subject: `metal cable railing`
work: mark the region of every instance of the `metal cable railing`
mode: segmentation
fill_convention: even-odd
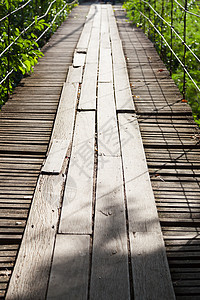
[[[37,43],[52,26],[55,22],[56,19],[62,12],[66,7],[68,5],[69,5],[67,2],[66,5],[56,14],[54,18],[49,25],[50,26],[46,28],[43,32],[36,40]],[[69,4],[71,5],[72,5],[76,3],[77,1],[78,0],[74,0],[74,1]]]
[[[15,44],[18,39],[33,26],[37,22],[42,19],[46,17],[51,7],[56,1],[57,0],[55,0],[51,2],[47,10],[43,15],[39,17],[34,19],[34,21],[21,32],[19,34],[4,50],[0,53],[0,57],[4,55],[4,53],[5,53],[11,48],[13,44]]]
[[[28,1],[24,4],[18,8],[9,13],[5,16],[0,19],[0,23],[1,22],[12,15],[13,14],[20,10],[21,10],[25,7],[32,1],[34,0],[30,0]]]
[[[185,10],[185,6],[184,8],[177,0],[174,0],[175,3],[177,3],[177,5],[181,7],[186,13],[193,15],[200,18],[200,15],[193,13],[186,9]]]
[[[188,76],[195,86],[200,93],[200,87],[198,87],[198,86],[188,71],[185,66],[173,50],[169,44],[164,37],[156,27],[150,19],[141,12],[141,15],[147,19],[149,23],[153,26],[157,33],[161,36],[165,43],[176,58],[179,62],[183,68],[185,72],[186,72]]]
[[[200,59],[192,50],[184,41],[178,33],[169,22],[166,21],[155,9],[151,6],[149,2],[142,0],[141,1],[147,4],[161,20],[167,24],[175,34],[181,41],[183,45],[187,48],[187,51],[188,49],[199,63],[200,61]],[[145,17],[148,21],[151,19],[147,18],[143,13],[143,17]],[[152,22],[151,24],[154,28],[155,30],[155,27]],[[171,48],[170,49],[172,52]],[[176,0],[175,2],[177,2]],[[195,16],[197,16],[196,14]],[[200,17],[199,15],[198,17]]]
[[[175,66],[177,69],[177,63],[182,69],[182,78],[178,81],[182,83],[182,89],[183,99],[186,99],[186,90],[189,80],[198,94],[195,100],[200,106],[200,94],[199,96],[200,88],[199,84],[200,82],[200,68],[198,68],[200,61],[199,53],[192,44],[187,44],[189,34],[187,34],[188,26],[188,18],[195,18],[195,21],[200,18],[197,8],[193,13],[190,9],[190,4],[189,0],[183,0],[181,3],[176,0],[168,0],[170,1],[163,0],[157,1],[159,0],[132,0],[134,9],[132,10],[133,16],[136,15],[135,11],[137,10],[141,16],[135,17],[140,25],[142,25],[143,29],[153,41],[161,56],[167,62],[171,75],[174,73]],[[189,59],[196,62],[196,69],[199,75],[198,77],[192,68],[190,68]],[[180,23],[177,29],[174,27],[178,25],[176,19],[179,12]],[[182,51],[177,52],[177,45],[179,42],[179,50],[182,46]],[[168,51],[165,49],[168,48]]]
[[[32,20],[27,20],[31,23],[30,24],[20,32],[18,32],[16,37],[11,36],[11,30],[12,26],[11,17],[15,12],[19,13],[19,11],[23,10],[33,0],[30,0],[25,3],[19,7],[10,12],[8,8],[8,13],[0,19],[0,22],[4,21],[7,22],[7,44],[5,48],[0,52],[0,57],[2,60],[4,56],[6,60],[2,63],[6,64],[6,73],[2,74],[2,79],[0,82],[0,88],[3,88],[3,84],[5,85],[6,83],[7,94],[7,98],[8,98],[10,90],[10,76],[14,73],[15,69],[11,67],[10,60],[11,54],[11,50],[13,50],[13,46],[18,42],[18,40],[24,36],[24,34],[31,30],[31,28],[35,26],[34,25],[38,24],[39,21],[42,20],[48,16],[49,12],[53,9],[54,9],[53,14],[53,18],[47,25],[40,36],[35,38],[31,46],[35,45],[38,46],[37,44],[40,39],[44,36],[51,27],[55,24],[56,20],[62,13],[66,8],[67,6],[71,6],[78,2],[79,1],[75,0],[74,1],[70,3],[66,2],[62,7],[57,7],[57,0],[54,0],[49,3],[47,8],[45,12],[40,16],[36,16],[32,17]],[[55,3],[57,8],[53,8]],[[12,41],[10,40],[13,39]]]

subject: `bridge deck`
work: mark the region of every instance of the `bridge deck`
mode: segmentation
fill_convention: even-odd
[[[2,253],[6,250],[5,256],[12,257],[12,265],[4,266],[2,279],[10,274],[22,234],[23,238],[7,293],[6,299],[133,299],[174,299],[173,282],[177,299],[195,299],[199,294],[198,230],[199,216],[198,146],[199,136],[188,105],[181,101],[181,96],[152,45],[140,30],[132,27],[127,23],[121,6],[115,6],[115,15],[110,5],[91,5],[80,39],[80,34],[89,6],[81,6],[75,9],[71,17],[59,30],[47,46],[46,54],[31,77],[24,81],[1,111],[3,139],[1,144],[2,176],[7,175],[8,180],[1,184],[2,202]],[[29,216],[23,235],[23,230],[28,211]],[[29,207],[36,184],[30,212]],[[167,257],[172,277],[171,281]],[[41,167],[46,154],[46,159]]]

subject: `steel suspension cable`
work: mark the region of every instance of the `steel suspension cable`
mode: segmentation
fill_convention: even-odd
[[[172,48],[171,48],[169,44],[164,37],[153,23],[146,15],[141,12],[140,13],[141,15],[148,20],[148,21],[154,28],[160,36],[161,36],[165,43],[168,47],[179,62],[187,74],[190,79],[193,83],[199,92],[200,92],[200,88],[196,83],[188,71],[185,67],[181,60],[179,58],[175,53]],[[199,101],[198,103],[200,104]]]

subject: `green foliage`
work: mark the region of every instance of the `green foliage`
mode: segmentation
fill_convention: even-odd
[[[11,47],[0,57],[0,83],[12,69],[14,70],[10,76],[0,86],[0,106],[3,104],[12,92],[14,88],[24,75],[31,73],[35,64],[37,63],[38,59],[43,55],[40,49],[63,22],[74,6],[67,5],[55,20],[53,25],[51,24],[57,13],[68,3],[64,0],[57,0],[54,2],[46,15],[45,14],[49,6],[53,0],[32,0],[27,6],[11,15],[5,19],[0,23],[0,54],[12,43]],[[0,0],[0,19],[21,6],[29,0]],[[36,41],[43,31],[49,27],[49,29],[42,39],[37,42]]]
[[[144,31],[153,42],[158,52],[165,63],[168,69],[172,71],[172,77],[178,86],[181,92],[183,92],[183,68],[177,59],[173,54],[171,58],[171,51],[162,39],[160,35],[156,32],[151,24],[140,13],[140,11],[148,17],[172,47],[174,51],[180,60],[183,61],[184,53],[184,45],[174,32],[171,39],[171,28],[165,23],[167,22],[171,25],[171,0],[151,0],[147,1],[163,18],[166,22],[162,21],[149,7],[149,5],[140,0],[129,0],[124,3],[124,7],[127,11],[127,15],[130,20],[138,26],[142,27]],[[196,55],[200,58],[200,18],[190,14],[187,14],[186,25],[187,23],[186,36],[186,43]],[[200,125],[200,95],[196,87],[186,74],[186,98],[192,109],[195,121]],[[196,59],[188,49],[186,52],[186,66],[188,71],[198,86],[200,86],[200,65]],[[174,0],[172,13],[173,15],[173,27],[178,34],[184,39],[184,12]],[[193,13],[200,15],[200,8],[197,1],[193,0],[188,0],[188,10]],[[185,1],[183,0],[178,1],[184,8]]]

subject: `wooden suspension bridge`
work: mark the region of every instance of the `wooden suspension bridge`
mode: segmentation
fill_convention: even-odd
[[[199,231],[200,213],[199,165],[200,159],[199,147],[200,135],[192,117],[191,109],[182,99],[181,95],[151,43],[140,29],[131,26],[127,21],[121,5],[116,6],[97,4],[83,4],[74,9],[68,18],[53,36],[43,50],[45,55],[39,62],[31,76],[23,79],[8,102],[3,106],[0,115],[0,292],[1,298],[12,299],[160,299],[200,299]]]

